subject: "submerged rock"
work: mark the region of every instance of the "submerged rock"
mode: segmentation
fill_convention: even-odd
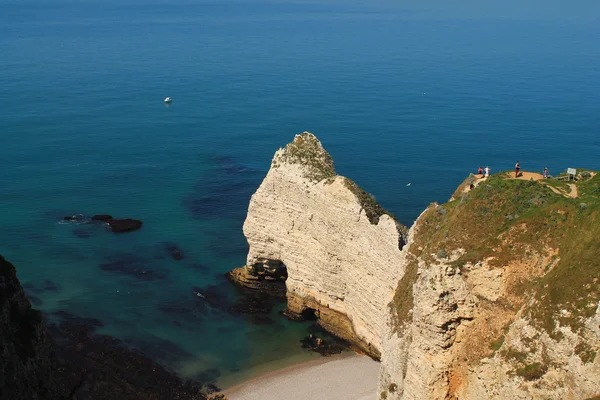
[[[165,249],[171,258],[177,261],[181,260],[185,258],[184,253],[178,246],[173,243],[167,242],[164,245]]]
[[[149,266],[144,259],[129,253],[118,253],[107,257],[106,262],[99,265],[102,270],[109,272],[118,273],[140,279],[149,281],[156,280],[160,280],[166,278],[166,273],[155,269]]]
[[[229,311],[233,314],[267,314],[273,309],[273,304],[266,295],[261,296],[257,295],[248,295],[241,298],[229,307]]]

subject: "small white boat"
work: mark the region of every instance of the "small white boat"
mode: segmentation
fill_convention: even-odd
[[[166,97],[164,100],[165,103],[170,103],[172,102],[172,98],[170,97]]]

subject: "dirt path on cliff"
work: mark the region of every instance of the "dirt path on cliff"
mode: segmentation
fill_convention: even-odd
[[[536,181],[548,187],[557,194],[572,198],[578,198],[578,192],[576,184],[572,183],[566,183],[570,189],[569,192],[560,189],[548,183],[548,181],[544,179],[542,174],[538,173],[530,172],[521,172],[518,177],[514,177],[514,172],[510,172],[505,174],[508,179],[528,180],[526,181],[532,180]],[[475,186],[488,179],[479,175],[474,175],[476,179],[474,180]],[[466,184],[462,191],[464,193],[468,192],[472,189]]]
[[[519,177],[514,177],[514,175],[511,171],[508,175],[509,179],[530,180],[538,181],[542,184],[544,184],[548,187],[554,192],[558,194],[562,195],[566,197],[577,198],[578,194],[577,186],[573,183],[567,183],[570,189],[568,193],[565,191],[555,187],[551,185],[544,179],[542,174],[530,172],[521,172]]]

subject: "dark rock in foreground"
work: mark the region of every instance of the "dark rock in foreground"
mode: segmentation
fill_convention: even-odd
[[[107,399],[148,400],[170,400],[175,399],[206,400],[207,396],[201,390],[200,384],[186,381],[149,359],[142,353],[125,347],[120,340],[110,336],[93,334],[96,328],[102,326],[102,322],[91,318],[82,318],[61,310],[54,314],[62,321],[48,328],[56,342],[48,334],[39,311],[32,309],[16,276],[15,268],[0,255],[0,398],[14,400],[103,400]],[[214,386],[209,382],[205,382],[210,392]],[[166,343],[160,343],[162,349]]]
[[[112,231],[113,232],[119,233],[133,231],[140,229],[142,226],[142,221],[134,219],[111,219],[107,223]]]
[[[183,399],[202,400],[206,399],[200,385],[185,381],[148,358],[142,353],[125,347],[120,340],[110,336],[94,334],[96,323],[92,320],[69,315],[67,319],[50,327],[52,334],[61,345],[58,352],[63,365],[59,372],[63,392],[72,398],[83,399],[129,399],[133,400],[152,399]]]
[[[54,374],[58,366],[57,360],[54,354],[54,344],[46,332],[40,312],[32,308],[17,278],[15,267],[0,256],[0,399],[20,400],[55,399],[59,398],[59,392]]]

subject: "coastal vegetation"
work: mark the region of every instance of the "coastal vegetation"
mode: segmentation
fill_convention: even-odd
[[[344,186],[350,190],[356,197],[361,206],[370,222],[375,225],[378,224],[380,217],[385,214],[389,215],[390,217],[394,218],[393,214],[384,209],[376,200],[374,196],[360,188],[356,183],[348,178],[344,178]]]
[[[304,132],[295,136],[294,140],[285,147],[278,157],[273,158],[272,167],[278,167],[281,163],[298,164],[306,167],[305,178],[315,182],[319,182],[324,179],[334,178],[336,175],[332,157],[323,147],[318,139],[312,133]]]
[[[421,219],[415,235],[414,255],[427,263],[438,263],[437,256],[450,254],[460,249],[460,256],[450,263],[461,271],[466,266],[486,261],[491,268],[500,268],[538,254],[546,256],[551,260],[539,278],[518,280],[510,290],[519,298],[530,296],[534,299],[525,309],[527,316],[554,338],[560,338],[559,326],[566,326],[577,332],[581,331],[583,319],[593,315],[600,300],[598,281],[600,274],[600,247],[596,245],[600,239],[600,176],[590,171],[575,183],[580,197],[573,198],[554,192],[543,182],[509,179],[502,173],[494,175],[470,191],[462,193],[446,204],[430,206]],[[415,262],[408,265],[406,274],[400,282],[392,304],[396,324],[401,325],[405,322],[411,307],[411,286],[417,279]],[[582,359],[592,360],[592,350],[581,351]],[[564,182],[551,181],[552,186],[562,189]],[[514,311],[524,303],[518,302],[508,306]],[[536,369],[531,367],[521,372],[528,373]]]

